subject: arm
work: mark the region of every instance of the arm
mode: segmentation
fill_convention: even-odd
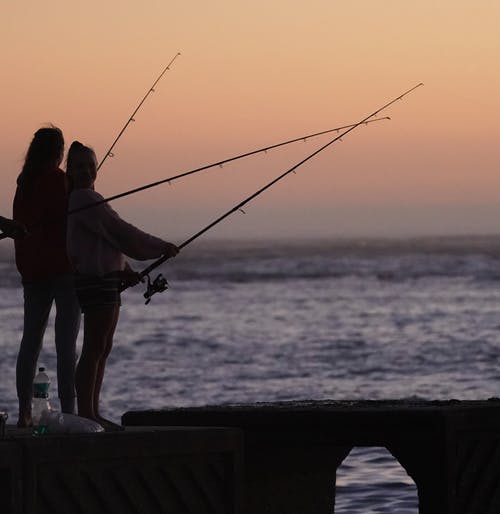
[[[156,258],[166,254],[173,256],[177,254],[178,250],[176,246],[159,238],[142,231],[133,225],[125,221],[106,203],[89,210],[77,213],[78,219],[87,229],[97,234],[105,239],[113,246],[129,257],[139,260],[144,260]],[[81,198],[82,205],[98,201],[103,197],[96,192],[89,190],[85,190],[85,194]]]
[[[23,237],[27,234],[27,230],[25,226],[21,223],[17,221],[6,218],[0,216],[0,230],[6,235],[15,239]]]

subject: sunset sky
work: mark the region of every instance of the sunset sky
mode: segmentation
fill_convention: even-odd
[[[500,233],[500,95],[500,2],[491,0],[355,0],[344,2],[332,0],[174,1],[19,1],[3,0],[0,19],[1,70],[0,215],[10,216],[16,178],[34,130],[50,122],[63,129],[68,147],[74,138],[95,147],[99,161],[160,71],[178,51],[182,53],[148,99],[100,172],[96,189],[107,196],[252,149],[359,120],[419,82],[426,84],[382,113],[393,118],[355,130],[248,205],[245,214],[236,214],[209,233],[207,237],[294,237],[399,236]],[[327,136],[219,168],[112,203],[127,220],[179,243],[332,138]]]

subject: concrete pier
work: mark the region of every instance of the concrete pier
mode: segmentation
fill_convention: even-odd
[[[122,418],[126,431],[96,434],[35,436],[11,429],[0,440],[0,512],[19,514],[150,514],[332,514],[334,510],[336,470],[354,446],[384,446],[393,454],[417,484],[420,514],[491,514],[500,512],[500,400],[486,401],[413,402],[409,401],[353,401],[292,402],[168,409],[157,411],[128,412]]]
[[[247,514],[331,514],[334,510],[336,469],[354,446],[383,446],[390,451],[417,484],[420,514],[498,514],[500,510],[500,400],[494,399],[486,401],[353,401],[293,402],[169,409],[158,411],[127,412],[122,419],[123,424],[129,426],[151,425],[162,426],[223,426],[240,428],[244,432],[245,504]]]
[[[242,436],[238,429],[185,427],[155,428],[140,427],[118,432],[94,434],[33,436],[28,432],[22,432],[11,429],[0,442],[0,513],[5,514],[193,514],[237,514],[241,512],[242,457]]]

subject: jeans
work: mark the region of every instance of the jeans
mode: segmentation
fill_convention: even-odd
[[[33,381],[35,376],[37,363],[50,311],[54,300],[56,307],[55,330],[55,341],[57,357],[57,371],[58,395],[60,399],[62,412],[75,413],[75,386],[74,382],[76,359],[76,341],[80,325],[80,308],[75,292],[73,276],[68,274],[39,280],[24,284],[24,329],[16,365],[16,383],[20,412],[25,413],[31,412],[31,401],[33,394]]]

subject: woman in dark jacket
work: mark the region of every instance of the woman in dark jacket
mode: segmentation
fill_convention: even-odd
[[[64,150],[64,140],[61,130],[55,127],[40,129],[36,132],[28,150],[23,168],[18,178],[13,208],[13,219],[29,228],[26,237],[15,239],[16,264],[22,278],[24,293],[24,328],[16,368],[16,383],[19,402],[19,415],[18,426],[24,427],[32,425],[31,404],[36,367],[48,318],[53,302],[56,306],[55,337],[57,365],[58,392],[62,412],[75,413],[75,398],[74,379],[76,355],[75,347],[80,323],[79,307],[74,288],[71,267],[66,251],[66,218],[68,199],[68,188],[66,175],[59,167],[62,161]]]

